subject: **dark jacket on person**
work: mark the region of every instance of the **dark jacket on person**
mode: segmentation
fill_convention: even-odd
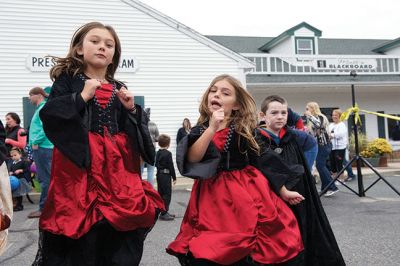
[[[179,129],[177,133],[176,139],[176,143],[179,144],[180,140],[187,135],[189,134],[187,133],[185,128],[183,127],[179,128]]]
[[[7,157],[7,149],[5,143],[6,134],[5,129],[3,124],[0,119],[0,164],[1,166],[6,159]]]
[[[303,152],[311,150],[313,148],[318,146],[318,144],[315,138],[306,132],[294,129],[292,131],[295,136],[296,140],[298,143]]]
[[[12,162],[9,167],[10,172],[14,172],[13,173],[12,175],[17,177],[19,179],[24,178],[26,173],[28,172],[29,164],[28,162],[23,159],[19,160],[21,161],[16,162]],[[23,170],[23,172],[18,174],[15,174],[16,169],[17,170]]]
[[[172,178],[174,180],[176,180],[176,175],[173,163],[172,157],[172,153],[166,149],[160,149],[157,151],[156,158],[157,177],[161,174],[166,174]],[[168,170],[169,171],[164,171],[164,170]]]
[[[136,105],[136,113],[134,114],[125,109],[117,97],[113,102],[113,108],[109,108],[110,112],[106,114],[99,113],[95,107],[94,98],[86,103],[80,94],[84,88],[85,80],[82,73],[75,75],[63,73],[54,82],[49,98],[47,102],[40,112],[40,117],[43,122],[43,127],[46,134],[49,139],[55,146],[59,150],[69,159],[79,167],[86,168],[90,165],[90,161],[88,131],[95,132],[101,134],[105,134],[104,129],[106,125],[109,134],[115,134],[119,132],[126,132],[133,146],[133,151],[140,152],[141,157],[150,164],[154,165],[155,151],[148,129],[146,117],[141,107]],[[115,80],[116,88],[118,90],[125,85]]]
[[[247,148],[248,146],[247,141],[234,132],[229,140],[227,151],[219,151],[212,141],[210,143],[201,161],[193,163],[186,161],[188,150],[198,139],[208,126],[208,124],[203,125],[198,125],[192,128],[190,133],[180,141],[177,148],[176,159],[177,166],[182,176],[184,176],[196,179],[206,179],[215,176],[218,171],[231,171],[245,168],[250,162],[250,157],[253,152]]]
[[[280,188],[284,185],[290,190],[295,191],[304,196],[305,200],[296,205],[290,205],[298,221],[305,249],[305,265],[310,266],[340,266],[345,264],[329,222],[322,205],[311,174],[303,153],[296,139],[296,135],[294,131],[288,128],[283,128],[280,133],[280,142],[278,145],[269,134],[262,129],[258,129],[256,133],[256,140],[260,147],[260,155],[256,162],[257,168],[259,168],[267,178],[275,192],[279,195]],[[293,171],[292,175],[289,171]],[[281,162],[277,163],[280,159]]]

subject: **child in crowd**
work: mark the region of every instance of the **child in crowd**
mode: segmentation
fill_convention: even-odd
[[[26,173],[29,172],[29,162],[22,158],[23,153],[20,148],[15,147],[11,149],[10,154],[12,162],[9,166],[10,171],[9,174],[11,180],[11,176],[17,177],[19,182],[19,186],[14,190],[12,192],[12,196],[16,203],[14,209],[15,212],[22,211],[24,207],[22,203],[23,196],[30,192],[32,188],[25,176]]]
[[[297,133],[295,129],[290,129],[287,125],[288,109],[286,100],[278,95],[273,95],[265,98],[261,105],[261,112],[259,115],[265,123],[258,130],[256,138],[261,150],[261,154],[258,158],[258,165],[268,179],[274,191],[284,199],[290,206],[297,218],[300,228],[305,249],[305,262],[301,265],[312,266],[334,266],[345,265],[328,220],[324,211],[306,160],[298,142]],[[298,198],[288,199],[282,194],[282,190],[288,190],[299,194]],[[282,158],[283,162],[279,163],[276,157]]]
[[[176,185],[176,176],[172,158],[172,153],[168,149],[170,145],[171,140],[169,136],[165,134],[161,134],[158,139],[158,143],[160,148],[157,152],[156,157],[157,179],[157,186],[159,194],[163,198],[165,207],[165,211],[161,212],[160,219],[163,220],[173,220],[175,217],[175,215],[169,213],[169,207],[171,200],[172,189],[171,184],[171,179],[173,180],[173,184]]]
[[[236,79],[228,75],[220,75],[213,80],[204,94],[199,108],[200,116],[198,123],[187,136],[180,141],[177,153],[177,164],[182,175],[196,178],[185,215],[178,236],[167,248],[168,253],[177,256],[182,265],[298,265],[302,260],[303,245],[297,221],[292,211],[270,188],[267,180],[260,171],[250,165],[250,161],[258,152],[259,148],[253,136],[253,131],[257,127],[255,101]]]
[[[121,46],[118,36],[112,27],[98,22],[91,22],[80,27],[73,36],[68,54],[65,58],[55,58],[55,65],[49,74],[54,81],[48,101],[40,113],[46,135],[54,145],[51,181],[46,202],[41,216],[39,225],[43,233],[42,251],[38,252],[37,260],[42,260],[44,265],[139,265],[142,256],[145,237],[155,223],[159,213],[164,207],[162,199],[149,183],[140,179],[140,156],[150,164],[154,164],[155,153],[142,107],[133,103],[133,94],[128,91],[125,85],[113,78],[121,56]]]

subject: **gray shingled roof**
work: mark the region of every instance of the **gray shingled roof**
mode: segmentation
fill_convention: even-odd
[[[375,39],[329,39],[319,38],[319,54],[340,54],[359,55],[378,54],[371,50],[391,40]],[[207,35],[206,37],[230,49],[235,52],[240,53],[262,53],[262,51],[258,49],[275,37],[254,37],[232,36],[223,36]]]
[[[266,75],[250,74],[246,76],[247,84],[250,85],[254,84],[277,83],[355,83],[371,83],[378,82],[391,83],[400,84],[400,75],[378,75],[374,76],[370,75],[359,75],[355,78],[353,78],[348,75],[333,76],[327,75]]]

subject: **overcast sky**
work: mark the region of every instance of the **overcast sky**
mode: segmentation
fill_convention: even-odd
[[[400,0],[301,0],[178,0],[139,0],[148,5],[204,35],[225,35],[275,37],[286,30],[304,21],[322,31],[322,38],[384,39],[394,39],[400,37]]]

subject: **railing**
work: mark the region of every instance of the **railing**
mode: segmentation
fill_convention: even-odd
[[[365,75],[387,75],[400,74],[400,56],[378,55],[380,56],[368,55],[284,55],[268,54],[254,53],[243,53],[242,55],[254,62],[255,66],[254,71],[248,74],[269,74],[292,75],[305,75],[309,74],[314,75],[348,75],[351,70],[356,70],[358,74]]]

